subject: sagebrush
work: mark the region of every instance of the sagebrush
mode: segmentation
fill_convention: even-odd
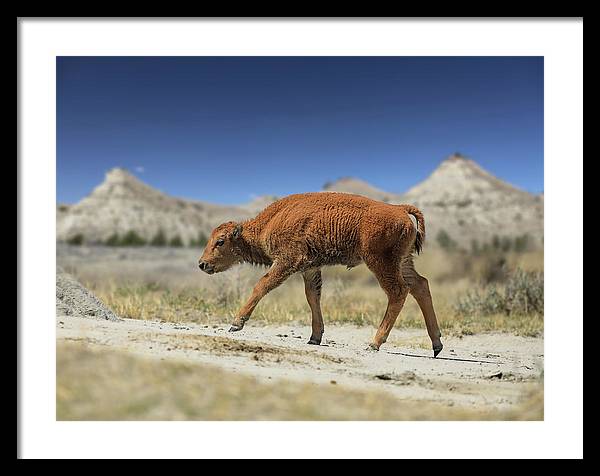
[[[508,315],[543,315],[544,309],[544,282],[543,273],[518,269],[508,274],[504,284],[493,283],[468,291],[462,296],[458,298],[455,308],[458,313],[469,316],[503,314]]]

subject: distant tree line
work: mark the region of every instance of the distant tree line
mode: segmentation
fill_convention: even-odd
[[[508,252],[513,251],[519,253],[531,250],[532,240],[529,234],[525,234],[514,237],[494,235],[490,242],[481,243],[476,238],[471,241],[470,252],[474,255],[479,255],[494,252]],[[436,241],[441,248],[447,251],[454,251],[459,249],[458,243],[444,230],[440,230],[436,237]]]
[[[84,242],[84,238],[83,234],[79,233],[77,234],[72,236],[66,240],[68,244],[75,245],[82,245]]]
[[[115,232],[99,244],[112,247],[139,247],[144,246],[167,247],[185,247],[183,239],[179,235],[175,235],[168,239],[164,230],[159,229],[155,235],[149,241],[141,236],[136,231],[131,230],[122,235]],[[198,236],[190,240],[187,244],[188,247],[204,247],[209,239],[205,233],[199,232]],[[79,233],[70,237],[66,241],[68,244],[78,246],[83,245],[86,241],[83,233]]]

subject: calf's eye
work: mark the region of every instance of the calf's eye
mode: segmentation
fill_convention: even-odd
[[[220,239],[216,241],[215,245],[218,246],[222,246],[224,244],[224,240],[222,239]]]

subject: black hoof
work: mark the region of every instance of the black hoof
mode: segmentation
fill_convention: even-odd
[[[235,332],[239,331],[243,329],[243,327],[241,326],[232,325],[229,330],[229,332]]]
[[[440,344],[440,346],[439,347],[435,347],[433,348],[434,358],[442,351],[443,347],[444,346]]]
[[[316,339],[311,338],[307,343],[307,344],[312,345],[320,345],[321,343],[321,341]]]
[[[380,349],[373,344],[369,344],[369,346],[364,350],[371,352],[378,352],[379,350]]]

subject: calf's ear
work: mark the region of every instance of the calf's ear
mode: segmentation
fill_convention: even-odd
[[[239,238],[241,236],[242,230],[242,225],[240,224],[236,224],[232,233],[232,238],[235,239]]]

